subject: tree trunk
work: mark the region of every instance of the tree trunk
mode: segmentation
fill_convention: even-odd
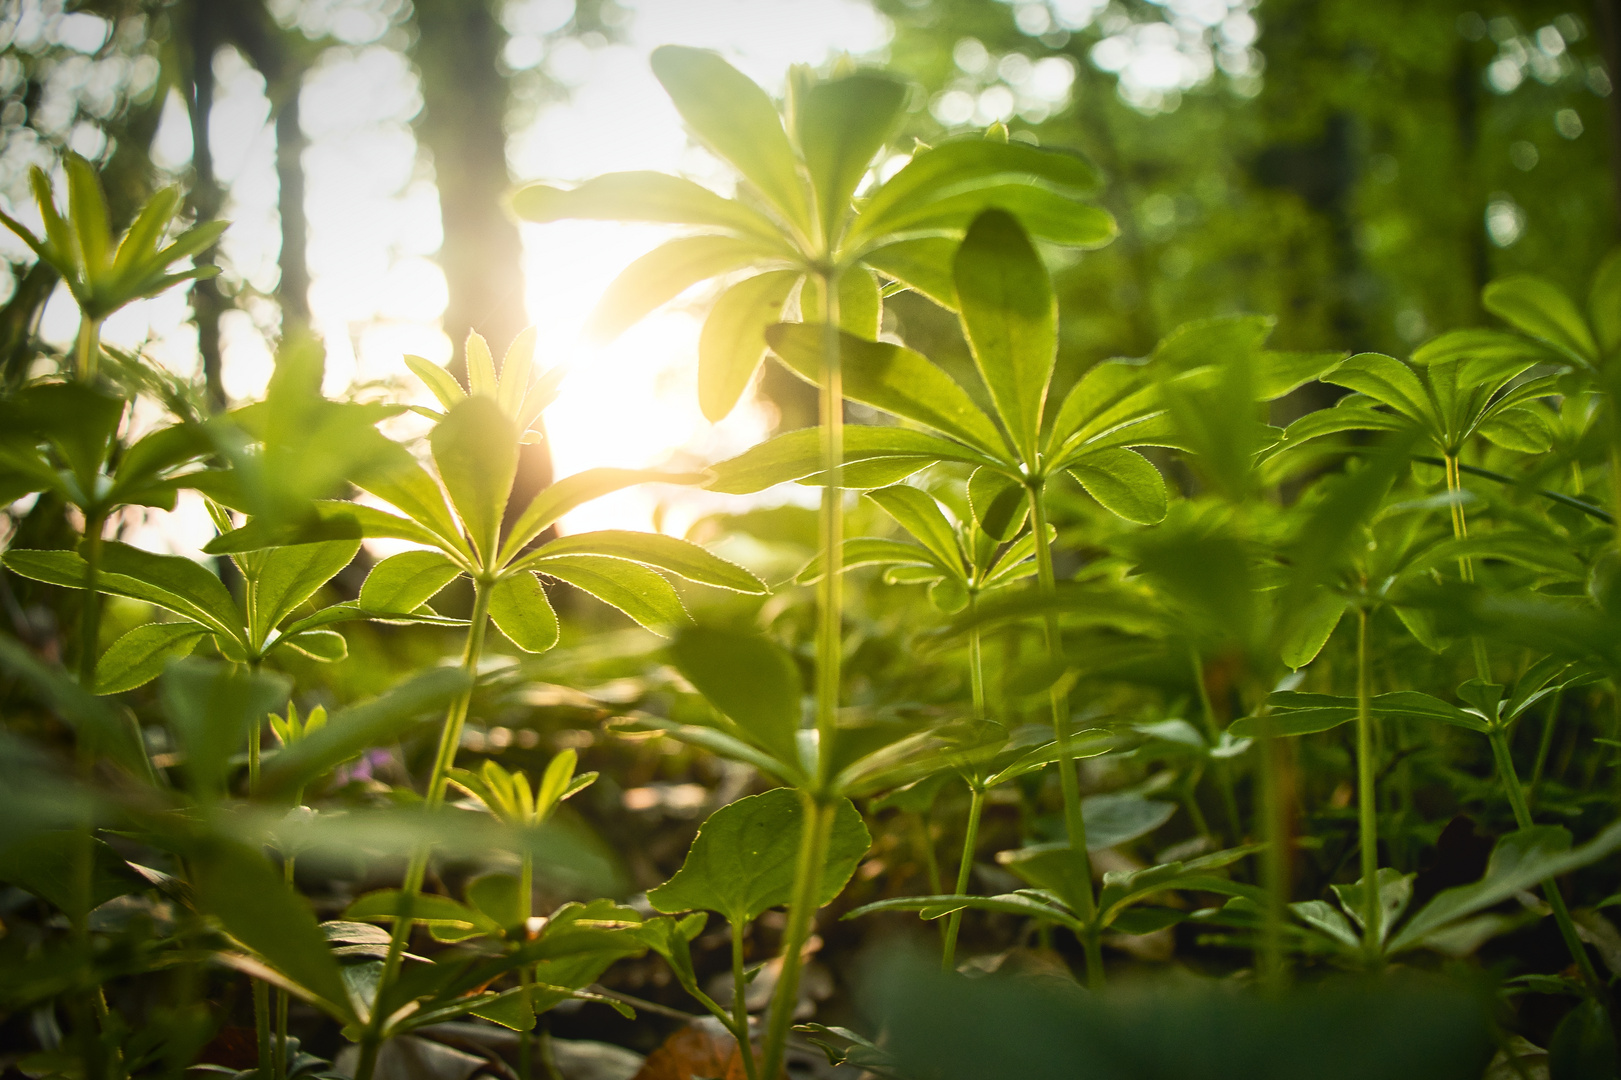
[[[526,326],[520,233],[504,207],[512,182],[507,168],[505,118],[509,87],[498,66],[503,33],[487,0],[417,0],[415,11],[418,33],[414,56],[421,75],[424,108],[416,126],[419,139],[432,156],[445,236],[438,260],[447,278],[449,300],[442,324],[456,349],[455,370],[462,375],[461,346],[469,331],[478,331],[489,341],[498,361],[512,338]],[[550,449],[543,443],[523,447],[509,506],[507,525],[552,478]]]
[[[211,221],[219,216],[224,197],[214,173],[208,130],[215,92],[213,58],[222,41],[221,20],[223,6],[211,0],[192,0],[184,20],[188,40],[184,43],[189,72],[188,101],[193,147],[193,183],[187,200],[197,221]],[[197,281],[192,288],[192,304],[198,329],[198,344],[211,407],[222,410],[227,403],[222,378],[219,322],[226,303],[216,278]],[[210,259],[215,248],[197,255],[198,264]]]
[[[1616,211],[1616,233],[1621,237],[1621,0],[1593,0],[1595,29],[1599,38],[1611,87],[1608,99],[1608,111],[1611,159],[1612,185]]]

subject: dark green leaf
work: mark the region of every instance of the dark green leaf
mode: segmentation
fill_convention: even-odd
[[[264,672],[252,673],[223,664],[196,659],[183,659],[169,664],[160,681],[160,693],[169,722],[185,755],[185,770],[193,791],[203,796],[218,795],[229,775],[231,758],[244,750],[249,733],[256,733],[268,714],[286,707],[292,683],[284,676]]]
[[[798,668],[791,656],[777,644],[756,635],[696,626],[679,633],[669,648],[676,667],[718,710],[733,720],[750,738],[784,762],[795,765],[799,760],[797,734],[801,725],[801,682]]]

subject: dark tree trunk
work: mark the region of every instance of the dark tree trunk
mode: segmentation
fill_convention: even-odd
[[[1594,20],[1611,86],[1608,103],[1612,182],[1616,213],[1616,232],[1621,236],[1621,0],[1593,0]]]
[[[469,330],[486,337],[499,362],[508,344],[528,323],[524,302],[521,237],[504,207],[512,182],[507,168],[505,116],[509,86],[498,65],[503,33],[487,0],[417,0],[415,10],[418,33],[414,56],[421,75],[424,108],[416,129],[420,140],[432,156],[445,236],[438,260],[447,278],[449,299],[442,325],[456,348],[455,370],[465,376],[460,349]],[[509,505],[509,523],[552,478],[551,457],[546,443],[524,446]]]
[[[215,92],[213,58],[222,41],[222,19],[226,6],[210,0],[193,0],[185,14],[187,64],[189,68],[188,100],[193,147],[193,181],[189,196],[190,208],[198,221],[218,218],[224,197],[214,173],[208,130]],[[223,409],[227,403],[222,378],[219,322],[226,303],[216,278],[196,282],[192,290],[192,303],[198,330],[198,341],[210,404],[216,409]],[[214,249],[197,255],[199,264],[213,257]]]

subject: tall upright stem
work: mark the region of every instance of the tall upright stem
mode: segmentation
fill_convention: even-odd
[[[796,865],[795,884],[782,944],[780,972],[771,1003],[762,1053],[760,1076],[768,1079],[780,1076],[788,1032],[798,1000],[798,988],[803,962],[803,950],[811,931],[820,896],[822,874],[828,851],[838,801],[803,792],[804,826]]]
[[[1448,453],[1445,458],[1447,488],[1450,495],[1451,522],[1454,538],[1458,540],[1467,539],[1468,535],[1466,515],[1460,497],[1462,493],[1461,471],[1457,457]],[[1471,635],[1471,646],[1478,677],[1486,682],[1491,680],[1490,663],[1484,640],[1478,635]],[[1475,579],[1471,557],[1463,556],[1458,559],[1461,579],[1467,583],[1472,583]]]
[[[533,1057],[532,1035],[534,1024],[532,990],[535,972],[530,965],[525,965],[519,972],[525,1016],[530,1019],[530,1026],[521,1030],[519,1040],[519,1080],[530,1080],[532,1075]],[[519,895],[523,920],[518,932],[527,937],[529,920],[532,915],[533,889],[533,855],[526,850],[520,860]]]
[[[1243,828],[1237,802],[1229,759],[1221,759],[1213,762],[1213,768],[1222,797],[1224,813],[1227,820],[1230,835],[1236,843],[1243,835]],[[1189,651],[1195,687],[1206,729],[1206,736],[1212,748],[1216,747],[1222,734],[1218,729],[1214,708],[1204,678],[1203,661],[1195,647]]]
[[[1370,965],[1376,964],[1382,952],[1381,909],[1378,884],[1376,780],[1375,775],[1368,655],[1368,611],[1364,608],[1358,608],[1357,667],[1357,711],[1358,801],[1362,875],[1365,889],[1364,932]]]
[[[372,1080],[387,1018],[381,1005],[385,994],[398,975],[412,927],[412,902],[421,889],[431,851],[425,843],[413,854],[402,883],[400,902],[383,968],[378,980],[373,1007],[361,1045],[355,1080]],[[473,690],[470,686],[448,707],[424,801],[424,810],[431,812],[443,803],[449,770],[453,765],[470,705]],[[474,602],[463,653],[462,669],[471,677],[475,678],[487,627],[492,582],[474,578]]]
[[[86,691],[93,692],[99,640],[100,595],[98,586],[99,570],[104,543],[102,534],[106,523],[105,514],[87,515],[84,534],[83,555],[85,563],[85,573],[80,621],[79,682]]]
[[[833,758],[832,752],[841,688],[843,581],[844,492],[842,486],[842,463],[844,454],[842,360],[839,338],[839,281],[837,272],[830,269],[821,274],[824,303],[820,404],[824,483],[820,519],[822,556],[824,571],[818,585],[818,620],[816,686],[816,722],[819,744],[816,780],[819,790],[829,781]]]
[[[738,1045],[739,1056],[744,1066],[746,1080],[757,1080],[758,1074],[750,1034],[750,1021],[747,1005],[747,983],[744,967],[744,925],[733,921],[730,925],[732,974],[733,982],[732,1018],[733,1033]]]
[[[100,323],[86,315],[82,315],[76,343],[76,374],[79,381],[89,383],[94,382],[98,374],[100,353],[99,336]]]
[[[1084,923],[1092,924],[1096,913],[1096,903],[1075,759],[1070,739],[1068,693],[1061,678],[1050,691],[1049,698],[1057,750],[1066,829],[1071,851],[1082,872],[1086,887],[1080,897],[1082,910],[1075,912]],[[1042,495],[1043,481],[1033,479],[1027,486],[1035,538],[1039,586],[1048,596],[1057,592],[1045,505]],[[1098,933],[1094,928],[1083,936],[1088,982],[1092,988],[1101,987],[1104,977]],[[1044,631],[1049,657],[1056,658],[1061,652],[1056,612],[1047,610],[1044,621]]]
[[[978,783],[970,785],[970,803],[963,847],[953,894],[960,896],[966,896],[970,878],[985,794],[984,790]],[[942,969],[949,972],[955,968],[954,957],[960,926],[962,910],[958,909],[948,916],[942,956]]]
[[[1540,883],[1545,898],[1549,904],[1561,935],[1576,964],[1589,991],[1599,1002],[1608,1002],[1606,988],[1583,944],[1556,880],[1549,878]],[[1498,773],[1519,829],[1529,829],[1534,823],[1508,747],[1506,731],[1495,724],[1488,733]]]

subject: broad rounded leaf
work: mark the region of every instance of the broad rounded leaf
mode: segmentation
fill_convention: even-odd
[[[705,627],[696,627],[681,631],[669,648],[674,664],[695,688],[760,746],[791,766],[799,761],[797,734],[801,726],[801,677],[794,659],[781,647],[761,636]]]
[[[1164,519],[1168,508],[1167,488],[1159,470],[1140,454],[1128,449],[1118,448],[1102,450],[1086,455],[1069,466],[1070,472],[1099,503],[1118,516],[1140,524],[1154,524]]]
[[[717,911],[735,925],[743,926],[771,908],[789,903],[792,897],[798,853],[806,818],[803,798],[792,789],[780,788],[745,798],[714,812],[702,826],[680,870],[671,880],[647,893],[653,908],[669,913],[691,910]],[[837,800],[817,904],[822,907],[837,897],[872,843],[860,814],[848,799]]]
[[[496,627],[517,647],[527,652],[542,653],[555,646],[559,638],[560,630],[557,617],[538,578],[532,573],[520,571],[502,578],[491,587],[489,614]]]
[[[1029,511],[1028,493],[1026,488],[1002,472],[982,467],[972,474],[967,490],[971,509],[978,528],[1000,544],[1013,539],[1023,527]]]

